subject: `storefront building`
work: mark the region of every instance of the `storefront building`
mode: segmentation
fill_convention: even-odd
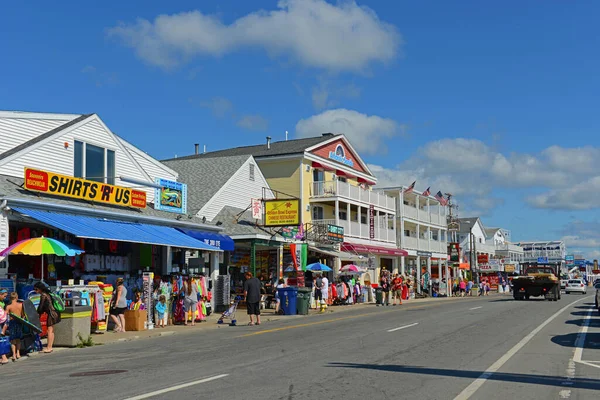
[[[187,213],[187,188],[179,182],[177,173],[111,132],[97,115],[51,114],[12,112],[0,112],[0,134],[4,140],[0,144],[0,248],[4,249],[19,240],[42,236],[60,239],[84,249],[85,253],[79,257],[62,257],[44,256],[44,271],[39,257],[12,255],[1,260],[0,276],[10,274],[22,281],[43,279],[54,285],[57,281],[100,280],[113,284],[118,276],[126,278],[129,284],[134,285],[144,271],[163,276],[173,273],[191,273],[189,251],[193,252],[192,258],[202,260],[197,267],[199,273],[214,274],[231,239],[221,234],[222,229]]]

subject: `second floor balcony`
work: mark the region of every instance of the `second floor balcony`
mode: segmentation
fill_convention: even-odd
[[[402,236],[401,240],[400,247],[405,250],[412,250],[446,254],[447,252],[447,242],[433,239],[429,240],[423,237],[419,238],[412,236]]]
[[[400,211],[399,216],[411,219],[411,220],[428,223],[433,225],[445,227],[447,225],[445,212],[442,214],[441,210],[444,209],[439,207],[433,207],[429,209],[425,208],[418,208],[407,204],[403,204]]]
[[[351,201],[364,204],[365,207],[372,205],[395,212],[396,205],[395,199],[380,192],[369,190],[338,179],[333,181],[318,181],[312,183],[310,195],[311,199],[335,199],[336,197],[346,201]]]
[[[389,244],[391,243],[396,244],[396,230],[390,226],[386,226],[386,221],[382,218],[380,222],[376,217],[374,227],[373,238],[371,238],[370,224],[361,223],[357,221],[339,220],[337,224],[335,219],[328,219],[312,220],[312,225],[336,225],[344,227],[344,238],[354,238],[372,241],[373,245],[377,245],[377,242],[383,242]]]

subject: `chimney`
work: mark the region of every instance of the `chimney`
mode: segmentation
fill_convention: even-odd
[[[207,149],[206,145],[203,145],[203,154],[206,154]]]
[[[195,154],[198,155],[199,153],[199,144],[195,144],[194,147],[195,145]]]
[[[269,136],[266,137],[267,141],[267,149],[270,149],[271,147],[271,137]]]
[[[323,133],[322,136],[325,137],[331,137],[335,135],[332,133]]]

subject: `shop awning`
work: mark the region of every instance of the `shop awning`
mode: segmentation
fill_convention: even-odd
[[[78,237],[83,238],[140,243],[210,251],[220,251],[220,249],[193,238],[171,227],[114,220],[103,218],[53,212],[17,207],[13,207],[12,209],[45,224],[49,225]]]
[[[224,251],[234,251],[234,242],[232,238],[226,235],[203,231],[192,230],[177,228],[178,230],[191,237],[207,244],[218,248]]]
[[[363,177],[358,177],[357,180],[360,183],[364,183],[370,185],[376,185],[376,182],[362,178]]]
[[[362,256],[355,254],[342,251],[338,251],[333,249],[326,249],[314,246],[308,246],[309,250],[327,255],[333,257],[337,257],[341,259],[339,260],[346,261],[351,261],[360,260]]]
[[[320,163],[312,161],[312,167],[315,168],[322,169],[330,171],[334,170],[334,168],[329,167]]]
[[[355,178],[356,176],[347,172],[340,170],[336,170],[336,175],[338,176],[350,178]]]
[[[368,245],[361,245],[357,244],[343,243],[341,247],[342,251],[353,253],[358,253],[379,255],[400,256],[408,256],[408,252],[404,250],[395,248],[388,248],[376,246]]]

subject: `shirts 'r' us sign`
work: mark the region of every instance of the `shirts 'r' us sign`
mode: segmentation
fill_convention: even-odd
[[[126,207],[146,208],[146,192],[124,187],[118,186],[57,174],[50,172],[28,168],[25,168],[25,180],[24,185],[27,190],[35,191],[57,196],[66,197]]]

